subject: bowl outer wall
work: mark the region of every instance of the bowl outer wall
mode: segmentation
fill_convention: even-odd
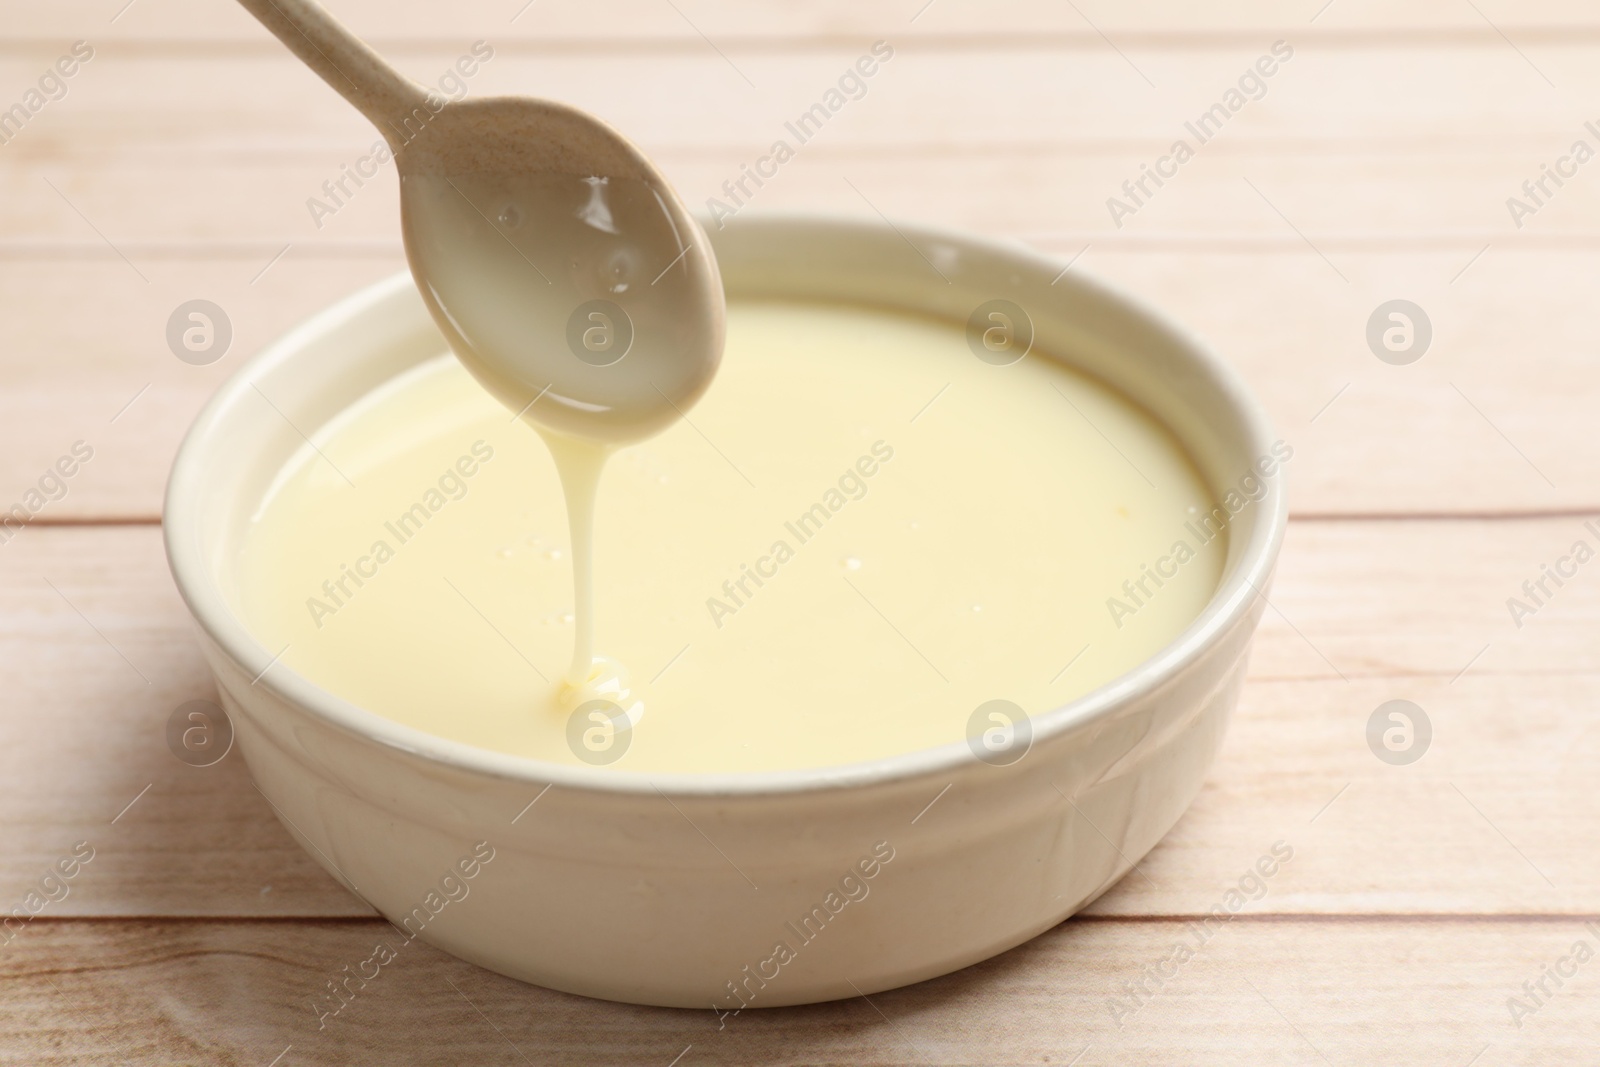
[[[1223,583],[1192,627],[1141,668],[1035,720],[1030,754],[1008,769],[976,762],[964,743],[847,767],[764,775],[646,776],[574,769],[475,749],[407,729],[342,701],[277,665],[234,615],[226,590],[240,524],[296,442],[252,394],[259,385],[299,426],[319,427],[369,387],[443,347],[406,275],[396,276],[316,316],[240,369],[199,416],[175,462],[165,513],[169,557],[253,776],[278,813],[318,861],[391,919],[422,914],[421,938],[474,962],[535,983],[608,999],[679,1006],[735,1006],[730,981],[756,1006],[800,1003],[871,992],[944,973],[1008,948],[1057,923],[1108,888],[1170,828],[1198,791],[1234,704],[1286,521],[1282,476],[1234,521]],[[1043,348],[1143,402],[1183,439],[1218,496],[1272,445],[1267,426],[1237,378],[1212,354],[1139,304],[1071,271],[1024,249],[932,229],[801,217],[736,220],[713,238],[731,299],[781,296],[887,305],[963,322],[980,301],[1004,296],[1029,310]],[[895,855],[831,921],[810,941],[791,925],[823,900],[879,841]],[[434,916],[441,877],[481,839],[496,857]],[[768,980],[779,939],[795,952]]]

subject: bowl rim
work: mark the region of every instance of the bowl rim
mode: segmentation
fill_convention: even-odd
[[[793,770],[714,773],[651,773],[572,766],[490,750],[403,725],[333,694],[281,664],[233,613],[206,564],[197,537],[175,537],[174,529],[192,530],[198,515],[204,456],[227,430],[225,414],[257,376],[292,361],[312,341],[392,300],[413,284],[409,271],[402,271],[346,296],[290,329],[236,369],[201,409],[176,450],[163,506],[163,536],[170,570],[180,594],[202,633],[246,675],[248,662],[264,664],[256,682],[278,699],[345,733],[401,753],[488,778],[608,794],[657,794],[686,797],[777,796],[884,784],[953,773],[975,762],[965,741],[850,764]],[[1076,698],[1030,717],[1033,746],[1104,716],[1173,682],[1248,619],[1257,597],[1263,599],[1287,526],[1287,492],[1282,468],[1264,481],[1267,493],[1253,504],[1260,516],[1238,557],[1198,616],[1175,638],[1137,666]],[[1167,336],[1211,380],[1249,440],[1244,443],[1253,455],[1266,455],[1275,441],[1267,418],[1239,375],[1207,344],[1144,301],[1103,280],[1075,271],[1058,279],[1089,300],[1114,306]],[[1019,268],[1055,276],[1064,262],[1017,241],[924,224],[883,220],[898,234],[999,255]],[[844,239],[883,234],[885,227],[872,219],[812,212],[766,212],[728,220],[727,229],[828,229]]]

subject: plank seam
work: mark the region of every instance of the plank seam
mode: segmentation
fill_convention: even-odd
[[[1318,28],[1296,23],[1232,29],[1112,29],[1121,48],[1181,52],[1258,47],[1264,39],[1294,34],[1296,46],[1346,50],[1506,48],[1505,30],[1527,46],[1585,47],[1600,41],[1600,26],[1585,24],[1422,27]],[[628,37],[581,34],[554,35],[496,40],[496,53],[535,57],[671,55],[706,61],[703,38],[686,34]],[[1041,30],[1020,25],[1013,30],[897,33],[897,43],[930,51],[946,52],[1103,51],[1106,38],[1092,30]],[[112,39],[100,45],[108,53],[159,58],[257,57],[287,64],[278,43],[253,34],[241,37],[161,37]],[[718,47],[729,52],[793,55],[854,49],[884,32],[883,28],[863,26],[859,32],[827,33],[718,34]],[[366,37],[369,44],[383,54],[434,57],[451,51],[474,30],[423,37]],[[6,41],[0,55],[31,57],[59,50],[61,38],[43,36]]]
[[[1533,923],[1600,922],[1600,912],[1524,912],[1502,913],[1447,912],[1302,913],[1290,912],[1246,913],[1233,913],[1228,922],[1271,924],[1303,923],[1376,924],[1433,923]],[[29,926],[111,925],[120,924],[213,925],[261,924],[323,926],[392,924],[383,916],[274,916],[228,915],[212,916],[144,914],[128,915],[35,916]],[[1142,914],[1078,914],[1057,925],[1072,923],[1175,924],[1216,917],[1210,912],[1174,912]]]

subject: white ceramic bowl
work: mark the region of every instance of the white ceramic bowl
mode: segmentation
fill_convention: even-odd
[[[405,274],[337,303],[258,355],[228,381],[200,414],[177,455],[168,488],[164,526],[172,574],[194,617],[240,749],[259,787],[313,857],[393,921],[420,914],[407,929],[454,955],[529,982],[600,998],[681,1007],[776,1006],[855,996],[938,976],[1009,949],[1062,921],[1110,887],[1168,831],[1198,792],[1235,704],[1287,516],[1281,476],[1269,479],[1265,496],[1233,519],[1222,583],[1203,613],[1173,642],[1137,670],[1034,720],[1032,750],[1009,768],[978,762],[964,741],[873,762],[814,771],[714,776],[651,776],[559,766],[482,750],[395,724],[321,689],[273,660],[239,618],[233,565],[242,530],[275,473],[302,441],[284,417],[308,434],[382,381],[439,352],[444,344]],[[773,296],[889,305],[964,323],[980,302],[1004,297],[1029,311],[1037,349],[1101,378],[1144,405],[1179,436],[1219,499],[1274,444],[1266,423],[1236,377],[1217,357],[1150,311],[1073,271],[1018,246],[919,228],[790,217],[738,220],[713,236],[729,298]],[[440,879],[482,840],[495,851],[451,902]],[[876,847],[892,861],[842,883]],[[283,416],[257,399],[251,381],[273,397]]]

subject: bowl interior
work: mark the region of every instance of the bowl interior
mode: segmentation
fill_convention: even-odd
[[[801,217],[771,217],[733,222],[711,234],[729,299],[776,298],[864,304],[918,313],[964,325],[980,303],[1001,298],[1018,305],[1032,322],[1035,350],[1102,380],[1152,413],[1182,440],[1215,499],[1222,500],[1273,446],[1269,429],[1237,377],[1213,354],[1138,303],[1024,248],[931,229]],[[245,528],[287,460],[325,425],[370,390],[446,348],[408,274],[400,274],[343,301],[310,319],[244,365],[205,407],[181,447],[169,483],[164,522],[169,559],[180,589],[205,634],[253,677],[275,658],[245,627],[239,615],[234,559]],[[1134,692],[1161,684],[1246,611],[1270,576],[1286,514],[1282,477],[1262,479],[1262,496],[1231,518],[1223,577],[1209,605],[1183,634],[1144,667],[1035,720],[1036,737],[1098,713]],[[349,704],[280,667],[263,680],[284,697],[360,735],[500,775],[511,774],[547,781],[566,776],[549,764],[491,753],[428,737]],[[967,749],[959,742],[944,749],[878,762],[870,773],[889,774],[962,758]],[[839,779],[826,771],[763,777],[765,786],[790,776],[793,786]],[[622,777],[589,773],[588,786]]]

